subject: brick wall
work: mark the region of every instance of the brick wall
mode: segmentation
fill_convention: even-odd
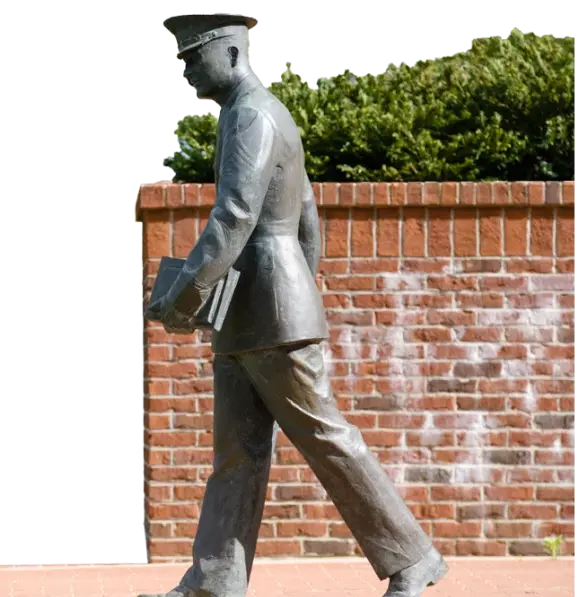
[[[475,555],[543,554],[542,537],[559,532],[567,538],[563,553],[573,553],[573,454],[574,183],[494,183],[404,183],[314,184],[321,215],[323,251],[319,280],[331,327],[328,363],[338,403],[347,418],[361,428],[364,438],[398,484],[412,510],[444,554]],[[145,331],[145,486],[149,553],[152,561],[189,558],[205,484],[212,467],[212,356],[206,334],[168,336],[160,326],[148,322]],[[360,552],[320,485],[293,446],[281,435],[274,461],[258,551],[258,555],[342,555]],[[186,256],[206,222],[214,197],[214,186],[159,184],[141,187],[136,217],[143,222],[145,293],[151,287],[161,255]]]

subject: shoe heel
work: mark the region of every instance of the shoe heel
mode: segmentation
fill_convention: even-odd
[[[432,579],[427,586],[432,586],[436,584],[445,576],[449,569],[447,564],[442,558],[434,570],[432,577]]]

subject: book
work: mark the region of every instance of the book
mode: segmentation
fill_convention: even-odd
[[[195,315],[193,323],[195,328],[199,328],[221,330],[239,278],[240,273],[231,267],[226,276],[217,283],[206,300]],[[149,304],[153,303],[164,296],[168,291],[178,276],[186,262],[186,259],[163,257],[161,261],[152,291]]]

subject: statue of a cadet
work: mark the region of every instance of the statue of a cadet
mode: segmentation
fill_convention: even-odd
[[[193,563],[177,586],[166,597],[242,597],[246,594],[262,516],[275,438],[274,428],[278,425],[308,463],[343,518],[380,579],[391,579],[386,597],[418,597],[427,585],[435,584],[446,572],[448,567],[402,499],[383,467],[366,445],[358,428],[344,420],[339,411],[327,376],[322,343],[329,335],[322,301],[315,279],[322,249],[317,208],[304,163],[304,152],[298,130],[287,108],[265,88],[250,67],[248,56],[248,31],[258,21],[244,16],[216,14],[176,16],[163,23],[178,39],[179,55],[186,65],[184,75],[200,97],[220,103],[215,171],[216,199],[207,224],[170,291],[147,310],[146,318],[162,321],[168,332],[192,332],[190,322],[216,285],[232,267],[241,274],[221,330],[213,332],[214,372],[214,470],[207,483],[193,549]]]

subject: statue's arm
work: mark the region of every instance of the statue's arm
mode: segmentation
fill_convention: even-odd
[[[302,249],[311,272],[315,276],[317,272],[321,256],[321,238],[318,212],[311,184],[305,172],[304,177],[303,197],[302,208],[300,219],[298,236]]]
[[[206,226],[187,258],[185,265],[170,293],[176,309],[184,313],[194,313],[218,281],[224,277],[240,255],[257,223],[275,164],[275,131],[270,120],[260,112],[252,108],[244,107],[229,115],[222,130],[224,135],[219,165],[219,181],[217,187],[217,197]]]

